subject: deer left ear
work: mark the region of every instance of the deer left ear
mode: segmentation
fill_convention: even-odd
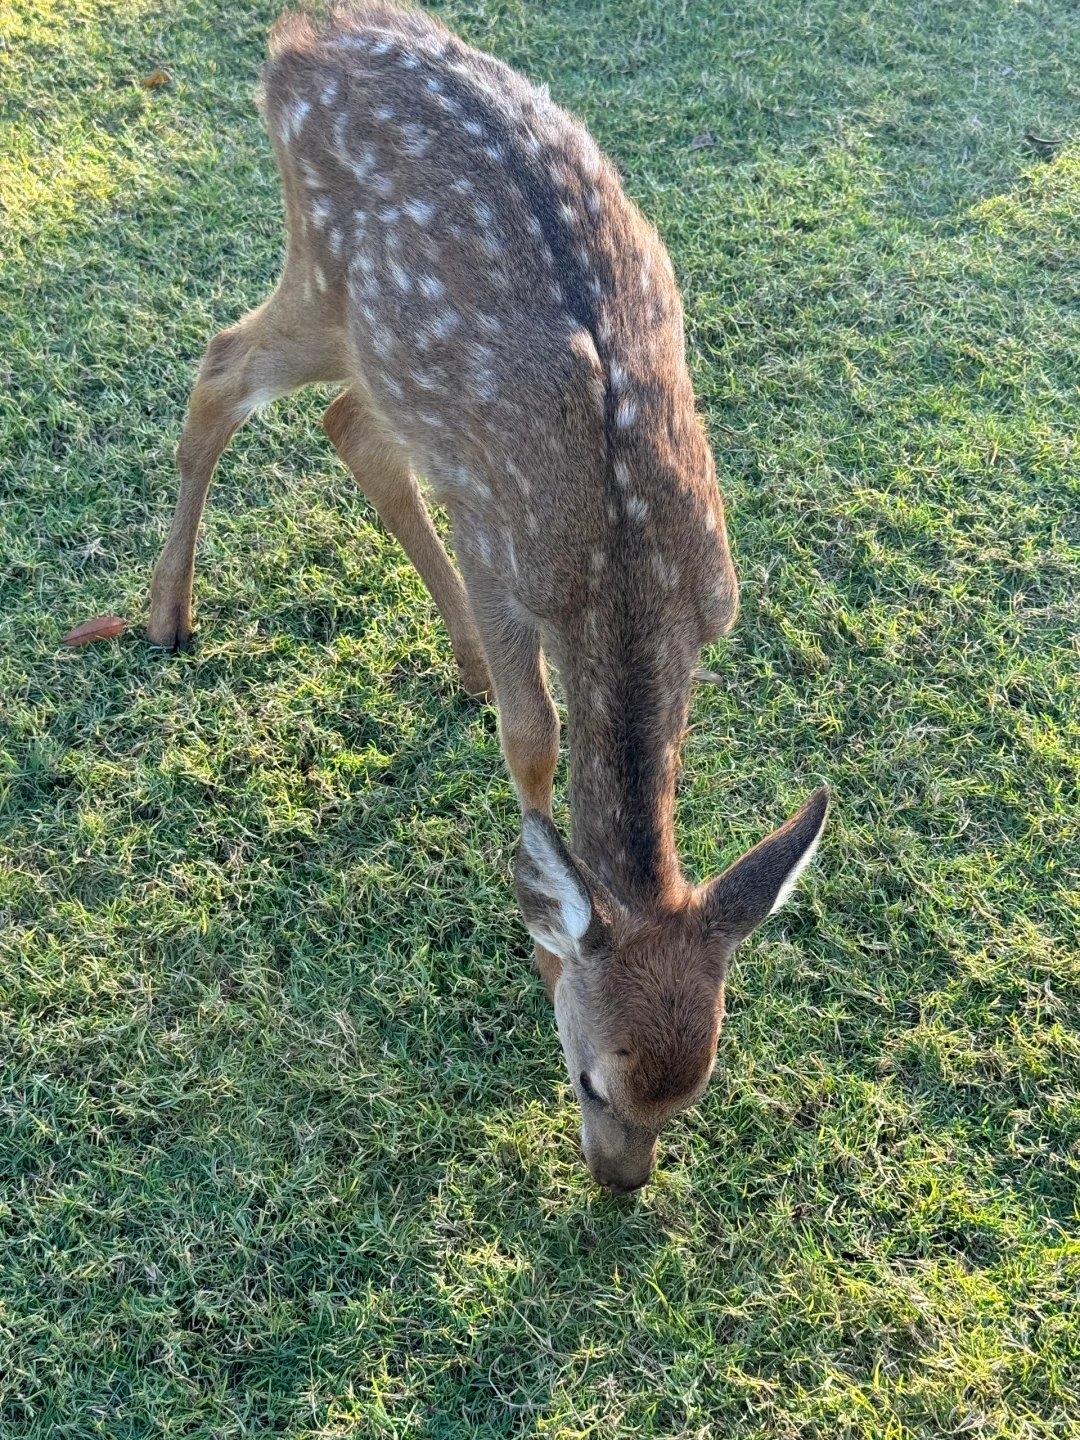
[[[746,939],[763,920],[781,908],[793,891],[800,875],[815,854],[825,824],[830,793],[823,787],[814,793],[795,815],[716,878],[699,889],[698,898],[708,928],[732,948]]]
[[[538,811],[530,810],[523,817],[521,839],[515,863],[515,887],[522,916],[533,939],[564,961],[570,962],[600,942],[607,926],[599,914],[593,887],[568,851],[551,820]]]

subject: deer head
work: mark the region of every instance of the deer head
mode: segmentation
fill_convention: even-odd
[[[686,886],[674,902],[652,912],[622,903],[566,848],[550,818],[534,809],[525,815],[514,877],[521,913],[533,938],[562,962],[554,993],[555,1013],[569,1077],[582,1111],[582,1144],[588,1168],[599,1184],[619,1194],[635,1190],[650,1179],[661,1127],[702,1096],[712,1071],[723,1013],[725,976],[735,948],[786,902],[819,843],[828,807],[828,791],[819,789],[791,819],[717,877],[697,887]]]

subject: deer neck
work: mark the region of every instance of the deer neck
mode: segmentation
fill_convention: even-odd
[[[685,887],[675,847],[674,828],[675,787],[689,702],[692,658],[675,654],[662,639],[614,622],[592,658],[586,636],[568,672],[564,669],[570,731],[570,792],[573,850],[622,903],[662,909],[676,901]],[[611,640],[621,627],[624,636]]]

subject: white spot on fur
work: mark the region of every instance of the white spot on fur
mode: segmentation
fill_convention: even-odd
[[[378,193],[388,198],[393,192],[394,186],[391,178],[380,173],[372,176],[371,183]]]
[[[432,134],[427,128],[415,122],[402,123],[401,129],[406,153],[413,158],[421,158],[431,146],[432,140]]]
[[[325,293],[327,289],[327,283],[324,271],[319,264],[313,265],[313,273],[316,286],[321,293]]]
[[[440,387],[435,377],[428,372],[417,370],[410,372],[412,380],[421,388],[426,390],[433,391],[438,390]]]
[[[637,496],[632,496],[627,499],[626,505],[627,513],[630,518],[640,523],[644,521],[648,514],[648,506],[646,501]]]
[[[501,163],[503,159],[503,153],[500,147],[490,144],[484,147],[486,155],[492,160],[497,163]]]
[[[623,398],[618,405],[616,413],[616,423],[619,428],[626,429],[632,425],[637,415],[637,407],[631,400]]]
[[[359,158],[349,157],[344,157],[344,162],[358,180],[365,183],[375,162],[374,152],[369,148],[362,151]]]
[[[382,208],[377,214],[377,218],[384,224],[391,224],[395,222],[400,218],[401,210],[395,206],[391,206]]]
[[[610,367],[609,372],[610,383],[616,391],[623,389],[626,385],[628,380],[628,376],[624,367],[617,362],[613,362]]]
[[[392,107],[385,105],[376,108],[374,113],[376,118],[381,121],[388,121],[394,118],[395,113]]]
[[[461,177],[453,182],[453,187],[458,193],[467,194],[471,192],[474,188],[472,182],[466,177]]]
[[[439,339],[445,339],[460,327],[461,318],[457,311],[451,308],[439,313],[431,323],[430,328],[434,336]]]
[[[436,212],[436,207],[428,201],[417,199],[411,199],[404,204],[404,210],[414,222],[420,225],[425,225]]]
[[[471,119],[462,122],[462,128],[466,133],[475,138],[481,138],[483,135],[483,127],[477,122]]]
[[[325,106],[331,105],[337,97],[339,92],[339,88],[336,80],[331,79],[324,88],[321,95],[321,103]]]
[[[388,269],[397,288],[403,292],[409,292],[412,288],[412,276],[395,260],[391,259],[388,263]]]
[[[585,199],[586,207],[590,216],[594,219],[598,218],[602,209],[602,200],[599,192],[594,187],[586,193]]]
[[[282,108],[279,124],[282,143],[287,147],[292,139],[299,135],[306,117],[311,109],[310,102],[304,99],[298,99]]]
[[[420,62],[416,56],[409,52],[404,52],[399,62],[403,68],[410,69],[414,69],[418,67]]]
[[[672,590],[678,583],[680,573],[679,568],[675,562],[668,560],[658,552],[654,552],[652,559],[653,570],[661,584]]]
[[[440,299],[445,292],[445,288],[441,280],[434,276],[426,274],[419,277],[418,287],[425,296],[431,299]]]
[[[529,481],[525,473],[511,460],[507,458],[505,465],[508,474],[514,478],[520,488],[523,495],[527,497],[529,496],[531,489]]]
[[[494,335],[500,334],[503,328],[501,323],[495,316],[482,312],[477,312],[476,318],[479,326],[482,330],[489,334]]]
[[[617,483],[624,489],[628,487],[630,482],[630,472],[627,463],[621,459],[617,459],[614,465],[614,472]]]

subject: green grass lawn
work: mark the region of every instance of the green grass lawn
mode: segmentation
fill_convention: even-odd
[[[724,682],[696,692],[678,809],[686,867],[701,879],[765,834],[821,781],[836,795],[823,853],[794,902],[739,953],[717,1074],[705,1100],[665,1134],[655,1183],[629,1203],[604,1197],[585,1173],[557,1040],[508,883],[517,819],[490,712],[464,700],[434,607],[324,441],[314,392],[281,404],[242,432],[221,466],[199,553],[197,650],[167,657],[141,639],[150,571],[176,496],[173,452],[194,367],[209,336],[267,295],[283,247],[277,177],[251,94],[276,2],[9,0],[0,21],[0,1086],[0,1437],[20,1437],[704,1437],[708,1440],[1080,1436],[1080,472],[1080,25],[1068,0],[846,3],[842,0],[448,0],[439,13],[585,117],[668,242],[684,293],[693,370],[716,452],[743,589],[737,630],[705,657]],[[70,654],[58,644],[67,628],[102,611],[130,618],[123,638]],[[157,64],[172,70],[170,88],[139,87]]]

